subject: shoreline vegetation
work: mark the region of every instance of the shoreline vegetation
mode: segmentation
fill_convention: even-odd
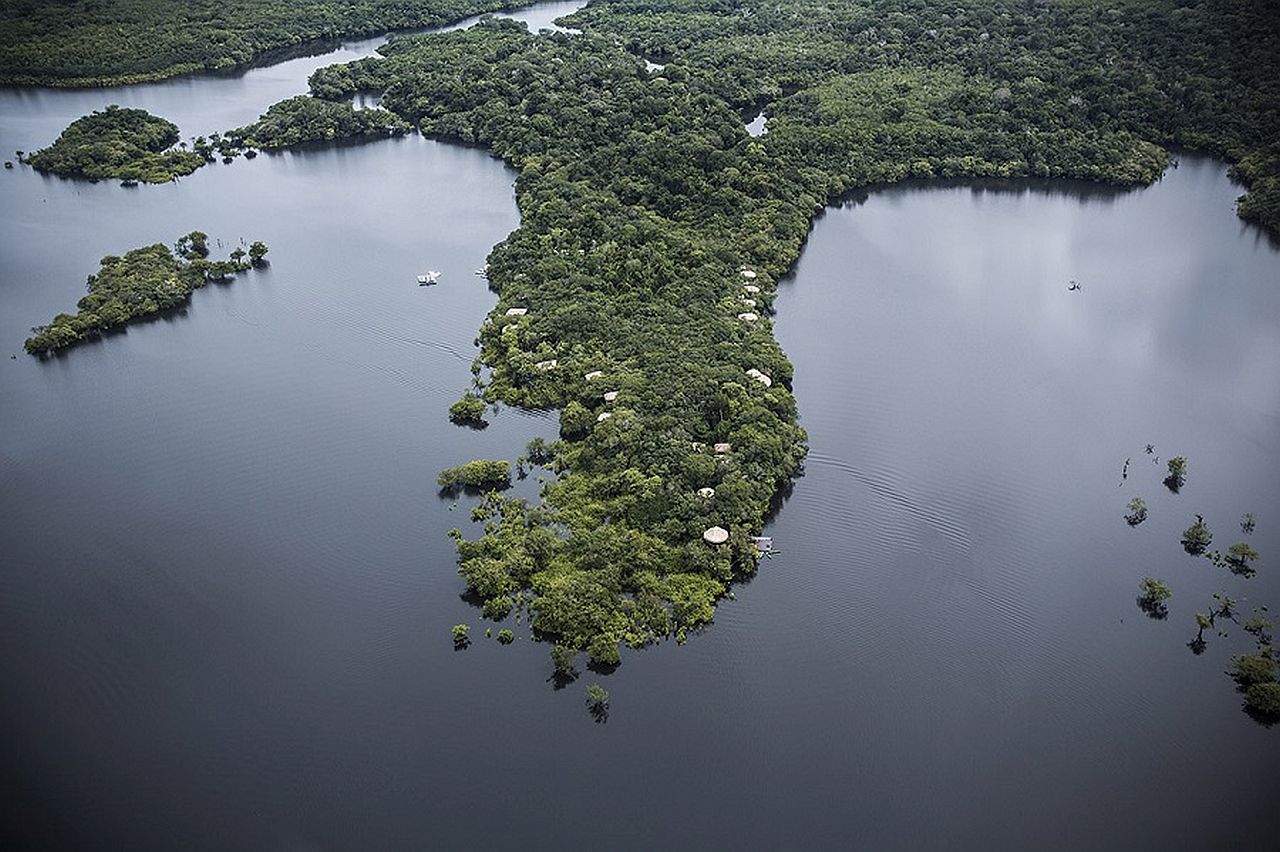
[[[969,3],[875,0],[835,7],[815,0],[742,0],[731,5],[684,0],[597,0],[565,20],[583,33],[533,35],[517,23],[492,19],[466,31],[395,38],[371,58],[321,68],[310,77],[311,93],[273,107],[257,123],[222,135],[219,145],[285,146],[369,135],[346,115],[356,93],[381,94],[382,114],[432,137],[483,146],[514,167],[521,225],[490,253],[486,276],[500,299],[479,332],[480,356],[473,393],[484,403],[560,409],[561,439],[540,451],[553,475],[536,504],[488,493],[473,512],[484,534],[472,541],[455,532],[460,574],[493,620],[528,615],[535,636],[605,668],[620,663],[620,648],[677,638],[711,621],[717,601],[757,568],[756,535],[775,499],[802,470],[806,439],[790,389],[792,366],[773,337],[770,317],[777,281],[792,268],[817,212],[850,190],[910,178],[1073,177],[1133,188],[1160,179],[1174,145],[1226,157],[1249,188],[1237,212],[1277,236],[1280,230],[1280,34],[1272,12],[1246,0],[1079,2],[977,0]],[[768,134],[749,137],[740,116],[762,110],[768,117]],[[650,72],[643,57],[665,63]]]
[[[129,251],[123,256],[108,256],[101,259],[98,273],[89,276],[87,282],[88,294],[79,300],[76,314],[59,314],[47,325],[35,327],[23,346],[29,354],[44,357],[51,353],[97,337],[137,319],[178,307],[189,301],[192,292],[208,283],[224,281],[252,268],[265,266],[268,247],[260,241],[251,242],[247,248],[235,248],[226,260],[208,260],[207,234],[194,230],[179,239],[173,249],[158,243]]]
[[[0,5],[0,86],[33,85],[73,88],[103,87],[153,82],[193,73],[247,69],[264,57],[341,39],[376,37],[389,32],[437,27],[479,14],[520,9],[535,0],[323,0],[301,4],[287,0],[65,0],[56,4],[38,0],[8,0]]]
[[[771,502],[799,472],[807,448],[790,388],[791,366],[772,336],[770,316],[776,283],[794,264],[815,213],[849,190],[914,177],[1068,177],[1135,187],[1160,179],[1174,144],[1243,160],[1266,152],[1280,121],[1264,104],[1280,102],[1280,42],[1263,15],[1241,1],[1172,11],[1157,2],[1122,5],[979,2],[965,7],[881,0],[841,10],[802,0],[749,0],[730,9],[684,0],[599,0],[566,20],[584,34],[532,35],[510,22],[491,21],[464,32],[396,39],[375,57],[319,69],[311,78],[311,96],[343,104],[359,92],[381,93],[381,105],[427,135],[486,147],[516,168],[521,225],[488,257],[488,280],[501,299],[480,331],[480,362],[491,370],[473,389],[486,402],[561,410],[561,434],[546,463],[555,474],[536,505],[490,493],[472,513],[485,532],[473,541],[455,531],[460,573],[490,618],[527,612],[535,635],[607,668],[620,662],[619,645],[638,647],[706,625],[732,582],[755,572],[758,556],[751,539],[763,526]],[[1240,212],[1276,232],[1274,188],[1257,174]],[[770,133],[753,139],[744,131],[741,114],[764,108]],[[666,66],[649,72],[641,57],[660,57]],[[1186,43],[1204,44],[1208,53],[1185,54]]]

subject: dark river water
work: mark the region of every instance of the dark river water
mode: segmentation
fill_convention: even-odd
[[[448,627],[482,619],[462,598],[447,529],[466,524],[467,507],[436,496],[435,472],[471,457],[515,457],[529,437],[555,434],[554,416],[503,410],[482,433],[450,426],[445,409],[468,385],[473,336],[495,298],[472,272],[517,222],[510,170],[479,151],[410,138],[213,165],[174,185],[133,189],[44,178],[23,167],[0,176],[0,793],[17,846],[150,849],[617,848],[1235,848],[1273,834],[1280,733],[1248,718],[1224,668],[1248,644],[1238,627],[1192,655],[1192,615],[1216,590],[1280,607],[1280,251],[1234,217],[1223,164],[1188,156],[1155,187],[1125,194],[1061,183],[894,187],[824,214],[778,301],[777,333],[796,365],[795,388],[813,453],[771,529],[781,552],[691,641],[626,654],[618,672],[553,690],[545,644],[483,641],[455,654]],[[187,310],[42,362],[20,352],[28,328],[72,307],[99,258],[196,229],[230,246],[244,237],[269,243],[271,269],[197,292]],[[310,69],[371,51],[366,41],[339,52],[226,77],[198,77],[109,91],[0,91],[0,151],[46,145],[70,119],[111,102],[144,106],[179,123],[187,135],[246,123],[273,101],[303,91]],[[1177,536],[1198,511],[1228,546],[1245,510],[1258,515],[1259,577],[1247,582],[1182,553]],[[1167,622],[1148,621],[1133,603],[1142,576],[1163,576],[1175,589]],[[599,679],[612,695],[608,724],[595,724],[583,705],[582,685]],[[1175,497],[1160,486],[1164,458],[1189,458],[1188,485]],[[1146,497],[1152,517],[1134,530],[1121,517],[1134,493]],[[444,272],[440,286],[419,289],[413,277],[428,267]],[[536,26],[577,6],[540,6]]]

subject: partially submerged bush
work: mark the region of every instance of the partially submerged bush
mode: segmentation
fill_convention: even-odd
[[[437,482],[445,492],[456,492],[464,489],[485,490],[498,490],[511,487],[511,466],[507,460],[473,460],[462,465],[445,469],[439,474]]]
[[[1195,523],[1185,530],[1182,537],[1182,544],[1188,554],[1197,556],[1203,554],[1212,540],[1212,534],[1202,516],[1197,514]]]
[[[1136,496],[1129,501],[1127,505],[1128,512],[1125,516],[1126,522],[1131,526],[1137,526],[1147,519],[1148,511],[1145,501],[1140,496]]]
[[[1246,690],[1246,708],[1264,716],[1271,717],[1280,716],[1280,683],[1272,682],[1255,683]]]
[[[1170,588],[1163,582],[1155,578],[1147,577],[1140,582],[1140,595],[1138,599],[1138,605],[1148,616],[1154,619],[1161,620],[1167,617],[1168,613],[1166,602],[1172,595]]]
[[[469,393],[450,406],[449,411],[450,420],[457,424],[476,425],[486,425],[483,416],[487,406],[482,399]]]

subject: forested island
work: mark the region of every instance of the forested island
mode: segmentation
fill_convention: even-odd
[[[189,73],[246,66],[268,54],[341,38],[378,35],[387,31],[438,26],[478,13],[529,6],[529,0],[325,0],[303,4],[289,0],[66,0],[54,3],[37,0],[4,0],[0,5],[0,85],[103,86],[157,80]]]
[[[123,256],[108,256],[101,259],[99,272],[87,278],[88,294],[79,300],[76,314],[58,314],[48,325],[32,328],[33,335],[23,345],[28,353],[42,356],[93,338],[136,319],[180,306],[188,301],[193,291],[212,281],[221,281],[264,263],[269,248],[258,240],[243,248],[235,248],[226,260],[210,260],[206,233],[193,231],[179,239],[173,249],[160,243],[131,250]]]
[[[179,129],[173,123],[142,110],[113,105],[73,121],[51,145],[32,154],[25,161],[38,170],[64,176],[162,183],[193,172],[205,163],[207,157],[194,151],[173,149],[179,143]]]

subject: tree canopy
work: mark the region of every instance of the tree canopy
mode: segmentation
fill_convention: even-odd
[[[170,150],[179,140],[179,128],[171,122],[142,110],[112,105],[73,121],[50,146],[32,154],[26,161],[36,169],[61,175],[103,179],[110,178],[161,183],[192,173],[205,162],[205,158],[194,152]]]

